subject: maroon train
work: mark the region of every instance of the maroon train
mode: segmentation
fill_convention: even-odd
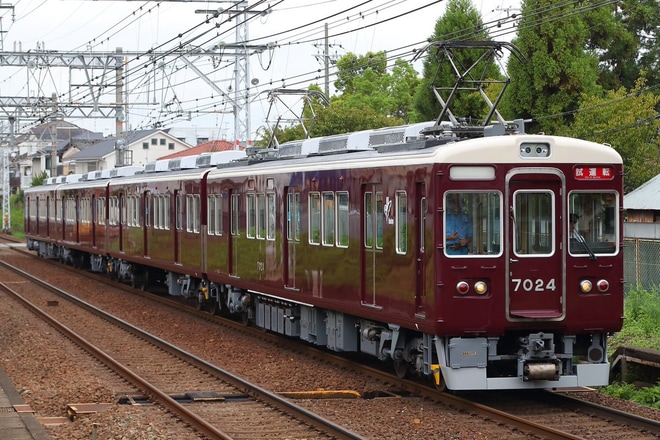
[[[623,272],[621,226],[623,169],[621,157],[609,146],[569,138],[524,134],[492,136],[462,140],[448,133],[421,137],[421,124],[288,143],[275,150],[263,150],[244,160],[221,161],[214,167],[203,167],[155,172],[152,163],[143,169],[126,168],[49,180],[48,184],[26,190],[25,228],[29,246],[42,256],[109,273],[140,288],[163,282],[172,294],[194,298],[212,313],[240,314],[245,322],[337,351],[364,353],[392,363],[399,376],[412,372],[432,377],[438,386],[455,390],[482,389],[556,388],[608,384],[607,335],[621,329],[623,310]],[[209,156],[199,156],[199,162],[212,163]]]

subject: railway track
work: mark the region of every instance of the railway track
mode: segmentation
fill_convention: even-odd
[[[265,429],[274,438],[300,438],[359,439],[359,436],[243,379],[208,363],[126,322],[112,316],[62,290],[4,263],[2,268],[9,269],[30,283],[2,282],[0,286],[41,318],[131,383],[153,401],[158,403],[177,416],[194,430],[212,439],[230,439],[263,433]]]
[[[400,381],[391,375],[380,370],[359,365],[349,360],[297,343],[291,343],[292,351],[305,351],[305,356],[312,356],[316,358],[323,358],[323,362],[331,362],[339,368],[358,370],[386,383],[396,383],[396,387],[413,395],[417,395],[439,404],[476,415],[485,420],[495,421],[512,429],[524,432],[537,438],[594,438],[591,433],[600,432],[598,438],[657,438],[658,422],[641,420],[631,415],[619,414],[615,417],[612,412],[597,415],[583,402],[573,404],[581,406],[568,408],[564,402],[546,402],[545,408],[538,405],[551,398],[545,393],[522,393],[526,398],[510,398],[504,400],[511,402],[509,407],[498,406],[496,401],[491,404],[479,400],[479,395],[460,397],[445,393],[441,393],[413,381]],[[279,346],[285,346],[290,343],[285,339],[255,330],[260,339],[270,339]],[[188,308],[186,313],[195,314],[214,321],[220,319]],[[180,302],[174,302],[169,299],[155,297],[160,301],[174,305],[179,311],[182,306]],[[576,414],[584,414],[585,418],[574,424],[565,424],[564,420],[576,420]],[[324,403],[313,403],[307,407],[312,409]],[[241,329],[240,325],[225,321],[223,325],[235,325]],[[538,408],[534,410],[520,412],[521,408]],[[111,286],[120,287],[115,282],[107,281]],[[97,279],[96,275],[85,273],[85,275]],[[538,414],[548,415],[545,419],[539,418]],[[502,393],[485,393],[485,395],[499,395]],[[63,267],[54,262],[56,267]],[[599,411],[609,411],[607,408]],[[37,259],[45,264],[44,260]]]

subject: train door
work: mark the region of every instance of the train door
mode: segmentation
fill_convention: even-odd
[[[151,215],[151,206],[152,200],[150,191],[145,191],[143,194],[142,207],[143,205],[143,221],[142,225],[143,235],[143,250],[145,257],[150,255],[148,244],[149,244],[149,234],[152,223]]]
[[[126,223],[126,202],[124,193],[120,193],[118,197],[118,211],[119,217],[118,221],[119,235],[119,252],[124,252],[124,240],[125,232],[124,230],[126,226],[125,221]]]
[[[300,223],[301,219],[300,206],[300,193],[295,191],[292,187],[285,188],[286,200],[286,223],[287,227],[285,244],[284,249],[285,273],[285,278],[286,287],[292,289],[296,289],[296,281],[295,276],[296,268],[297,248],[300,242]]]
[[[383,200],[383,194],[381,184],[366,184],[362,186],[362,207],[361,211],[362,237],[362,278],[361,282],[362,286],[361,293],[362,304],[375,307],[378,306],[377,298],[378,282],[379,284],[378,275],[379,271],[385,269],[379,263],[383,256],[383,239],[384,229],[383,209],[384,205]]]
[[[98,220],[97,201],[97,196],[92,194],[91,203],[91,244],[92,248],[97,248],[97,224]]]
[[[425,299],[425,242],[426,220],[426,213],[427,207],[425,186],[424,182],[417,182],[416,186],[414,211],[414,224],[416,233],[414,238],[415,248],[416,273],[415,302],[415,313],[423,315],[425,312],[423,304]]]
[[[183,203],[183,198],[179,190],[174,190],[174,213],[175,217],[174,228],[174,261],[176,264],[180,264],[180,239],[184,222],[183,219],[184,208]]]
[[[564,281],[565,253],[561,246],[563,229],[560,219],[563,218],[562,197],[565,192],[563,175],[539,169],[512,170],[507,177],[507,193],[509,216],[507,226],[510,246],[508,250],[507,311],[509,320],[529,320],[533,319],[562,320],[565,314]]]
[[[237,270],[238,252],[238,240],[240,236],[240,195],[235,189],[230,189],[229,194],[229,199],[230,207],[229,211],[230,219],[230,231],[228,245],[228,252],[229,256],[228,261],[228,272],[230,276],[238,276]]]
[[[74,231],[75,243],[80,243],[80,232],[81,218],[82,210],[81,206],[82,200],[79,196],[76,196],[74,200],[75,205],[74,208],[74,226],[75,230]]]

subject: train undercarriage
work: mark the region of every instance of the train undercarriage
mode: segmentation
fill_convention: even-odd
[[[609,364],[606,354],[607,335],[603,333],[572,335],[539,332],[529,333],[521,332],[489,337],[462,337],[440,336],[417,332],[390,323],[378,322],[255,291],[244,290],[227,284],[217,284],[204,279],[152,268],[127,261],[70,249],[48,243],[31,241],[28,246],[40,256],[107,275],[144,291],[160,285],[170,295],[194,299],[199,310],[239,317],[245,325],[253,325],[266,330],[338,352],[360,353],[391,364],[394,371],[401,378],[411,375],[430,377],[438,388],[455,390],[549,388],[607,385],[609,378]]]

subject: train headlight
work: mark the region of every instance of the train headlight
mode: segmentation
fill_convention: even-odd
[[[470,288],[468,283],[464,281],[460,281],[456,286],[456,290],[459,294],[464,295],[466,295],[468,293]]]
[[[599,292],[604,293],[608,291],[610,286],[609,287],[609,282],[606,280],[602,279],[597,282],[597,288]]]
[[[487,293],[487,285],[484,281],[479,281],[474,284],[474,291],[479,295],[483,295]]]
[[[587,280],[582,280],[580,283],[580,288],[583,294],[584,293],[590,293],[593,287],[591,281]]]

